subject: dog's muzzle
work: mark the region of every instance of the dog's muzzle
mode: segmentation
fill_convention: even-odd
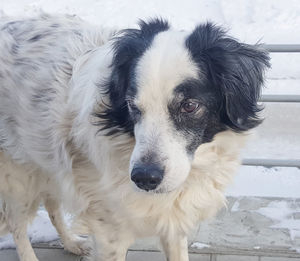
[[[164,170],[159,166],[154,164],[141,164],[134,167],[131,173],[131,179],[136,185],[138,187],[143,190],[148,191],[156,189],[161,182],[163,178],[164,174]]]

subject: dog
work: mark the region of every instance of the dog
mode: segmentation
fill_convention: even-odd
[[[44,177],[54,180],[65,206],[78,216],[78,226],[86,227],[93,240],[92,260],[124,261],[129,247],[138,237],[159,236],[168,261],[188,261],[187,236],[190,230],[202,220],[212,217],[225,203],[224,189],[230,182],[239,163],[239,155],[250,130],[261,124],[259,113],[262,108],[258,105],[265,69],[270,66],[268,53],[260,46],[241,43],[231,37],[220,27],[209,22],[199,25],[192,32],[173,30],[166,20],[158,18],[139,22],[139,27],[116,32],[110,29],[96,29],[73,17],[59,18],[45,15],[38,18],[24,20],[20,23],[7,23],[2,25],[0,51],[0,146],[4,154],[17,164],[24,164],[40,170]],[[33,260],[25,256],[23,260]]]

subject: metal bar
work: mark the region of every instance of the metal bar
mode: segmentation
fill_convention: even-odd
[[[243,159],[242,162],[243,165],[251,166],[255,166],[274,167],[295,167],[300,168],[300,159],[294,160],[290,160],[272,159]]]
[[[300,52],[300,44],[265,44],[261,46],[267,50],[267,51],[272,52]]]
[[[300,95],[262,95],[261,99],[259,100],[262,102],[277,102],[300,103]]]
[[[243,159],[242,164],[248,166],[253,166],[276,167],[295,167],[300,168],[300,159],[295,160],[287,159],[289,160],[273,159]],[[267,44],[262,46],[269,52],[300,52],[300,44]],[[265,102],[300,102],[300,95],[263,95],[260,100],[260,101]]]

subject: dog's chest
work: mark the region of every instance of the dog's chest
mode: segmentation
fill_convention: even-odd
[[[168,195],[150,195],[139,193],[133,193],[132,188],[129,186],[127,193],[116,188],[113,194],[108,197],[104,208],[109,209],[110,216],[109,217],[111,222],[118,224],[135,235],[137,237],[144,237],[162,235],[176,232],[177,233],[186,233],[190,231],[200,219],[199,209],[195,207],[195,203],[182,207],[183,202],[188,200],[185,196],[189,197],[189,195],[179,195],[176,193]],[[122,192],[124,196],[121,200],[117,195],[122,195]],[[191,202],[193,199],[191,196],[190,198]]]

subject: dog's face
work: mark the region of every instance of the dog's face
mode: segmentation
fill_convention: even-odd
[[[211,141],[215,134],[230,128],[236,131],[245,131],[258,125],[260,121],[256,114],[259,110],[257,103],[263,78],[264,67],[268,65],[268,55],[252,46],[241,44],[224,34],[221,29],[210,24],[199,26],[191,33],[170,30],[167,23],[159,20],[155,20],[148,23],[142,22],[139,30],[127,30],[115,41],[115,52],[112,75],[107,85],[107,91],[110,97],[111,105],[101,117],[106,120],[105,128],[110,129],[109,135],[121,131],[131,133],[135,138],[136,143],[130,161],[130,171],[131,179],[138,188],[156,193],[170,192],[180,186],[188,176],[196,149],[202,144]]]
[[[218,117],[218,105],[221,101],[219,95],[211,90],[211,86],[204,84],[200,69],[192,59],[187,48],[185,48],[185,41],[187,34],[183,32],[165,31],[157,35],[153,40],[151,45],[138,60],[133,73],[135,77],[130,78],[130,87],[126,96],[130,116],[134,121],[134,132],[136,143],[131,159],[130,166],[133,181],[141,188],[147,190],[156,189],[163,192],[172,190],[179,186],[186,178],[190,170],[194,152],[200,144],[211,139],[214,133],[226,128],[220,124]],[[150,176],[149,184],[143,181],[144,174],[146,178]],[[157,182],[161,182],[160,186],[156,186]]]

